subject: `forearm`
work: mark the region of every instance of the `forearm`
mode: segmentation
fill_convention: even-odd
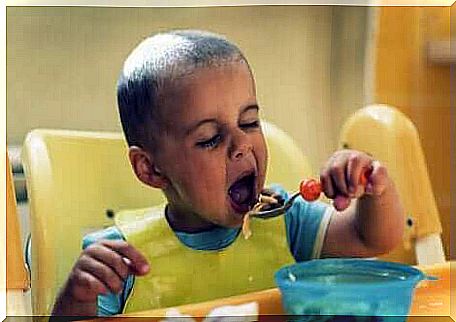
[[[389,186],[384,190],[382,194],[378,196],[372,195],[365,195],[358,200],[355,216],[355,224],[359,237],[366,247],[374,251],[378,254],[386,253],[392,250],[402,239],[405,223],[405,213],[396,189],[392,181],[390,181]]]

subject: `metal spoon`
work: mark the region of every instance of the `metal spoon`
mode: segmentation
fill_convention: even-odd
[[[297,197],[301,195],[300,192],[297,192],[283,205],[277,208],[268,210],[255,212],[250,214],[251,218],[252,217],[263,219],[267,219],[279,216],[286,212],[292,205],[294,201]]]
[[[300,196],[305,200],[310,202],[318,199],[322,191],[321,184],[317,180],[313,179],[308,179],[301,182],[300,187],[300,191],[293,194],[291,198],[283,205],[279,207],[273,209],[262,211],[257,211],[249,214],[252,217],[263,219],[267,219],[271,218],[276,217],[285,213],[292,205],[295,199]],[[360,181],[360,185],[366,186],[368,179],[372,172],[373,168],[368,168],[361,174]]]

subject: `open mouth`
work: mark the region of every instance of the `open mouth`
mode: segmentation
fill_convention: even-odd
[[[228,190],[229,199],[233,209],[238,213],[243,214],[249,211],[256,202],[257,201],[256,190],[256,177],[253,171],[248,174],[241,177],[232,184]]]

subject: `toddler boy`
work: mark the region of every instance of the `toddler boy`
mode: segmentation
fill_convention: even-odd
[[[155,208],[140,218],[86,237],[84,241],[84,250],[75,265],[55,304],[53,314],[85,316],[106,315],[179,305],[249,292],[274,287],[273,273],[284,264],[324,257],[370,257],[390,251],[401,239],[404,223],[404,213],[392,181],[384,167],[365,153],[349,150],[336,151],[322,168],[320,180],[326,197],[334,199],[334,207],[320,202],[308,203],[298,197],[285,215],[268,220],[252,220],[252,237],[246,240],[239,235],[244,216],[256,202],[265,182],[267,159],[267,149],[262,130],[254,79],[247,61],[238,48],[223,37],[203,31],[183,30],[157,34],[143,41],[126,59],[118,82],[117,93],[121,121],[129,148],[130,163],[138,179],[150,187],[162,190],[167,200],[167,206]],[[360,176],[367,168],[372,170],[366,188],[360,182]],[[286,200],[289,195],[279,187],[273,187],[274,193]],[[355,207],[348,207],[352,198],[358,199]]]

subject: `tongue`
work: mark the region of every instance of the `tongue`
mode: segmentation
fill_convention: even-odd
[[[236,204],[240,204],[240,205],[244,204],[249,201],[251,193],[249,186],[245,183],[238,183],[240,184],[236,184],[230,189],[229,194],[231,198]]]

